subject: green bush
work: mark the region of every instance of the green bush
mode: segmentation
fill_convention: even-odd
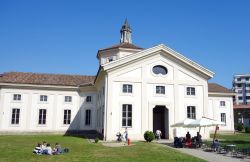
[[[99,138],[95,138],[95,143],[98,143],[99,142]]]
[[[235,125],[235,130],[242,131],[244,129],[244,125],[240,123]]]
[[[155,136],[153,132],[151,131],[146,131],[144,134],[144,139],[148,142],[150,142],[154,140],[155,138]]]
[[[245,133],[250,133],[250,127],[245,127]]]

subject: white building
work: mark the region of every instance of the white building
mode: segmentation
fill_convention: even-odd
[[[146,130],[152,130],[161,129],[163,133],[164,138],[172,138],[176,135],[184,135],[187,130],[180,128],[172,128],[171,125],[186,118],[200,118],[203,116],[223,121],[227,124],[219,129],[230,131],[234,130],[233,113],[233,105],[232,100],[233,92],[223,87],[216,84],[209,84],[208,80],[213,77],[214,73],[182,55],[162,44],[147,49],[143,49],[132,44],[131,29],[127,21],[122,27],[120,44],[105,49],[99,50],[97,54],[100,64],[98,72],[96,76],[86,76],[28,73],[12,72],[1,74],[0,79],[0,133],[39,132],[57,132],[95,130],[103,134],[105,140],[112,140],[116,139],[116,133],[127,128],[131,139],[143,139],[143,135]],[[202,130],[203,137],[208,137],[209,129]],[[189,129],[192,134],[198,129]]]

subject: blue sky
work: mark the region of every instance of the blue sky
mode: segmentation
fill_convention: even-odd
[[[52,0],[0,0],[0,73],[12,71],[27,72],[72,74],[91,75],[95,75],[98,68],[98,63],[96,56],[98,49],[108,47],[119,42],[120,35],[119,31],[126,17],[127,17],[133,31],[133,43],[144,48],[148,48],[158,44],[162,43],[211,70],[217,74],[210,82],[215,82],[230,88],[232,80],[234,74],[250,73],[250,1],[228,1],[209,0],[205,1],[195,0],[173,0],[135,1],[131,0],[121,1],[114,1]]]

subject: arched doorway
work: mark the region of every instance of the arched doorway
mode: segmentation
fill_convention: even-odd
[[[161,130],[162,134],[162,138],[167,139],[169,139],[169,112],[167,108],[165,107],[167,106],[155,106],[153,109],[153,131],[155,134],[156,130]]]

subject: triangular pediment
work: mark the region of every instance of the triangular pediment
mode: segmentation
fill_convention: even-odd
[[[109,63],[104,65],[103,68],[106,71],[111,71],[120,67],[120,66],[124,66],[127,64],[132,64],[130,63],[141,61],[142,59],[150,57],[155,55],[158,54],[162,55],[181,65],[186,67],[186,68],[198,73],[204,77],[204,78],[209,79],[213,77],[214,73],[195,62],[189,59],[177,52],[166,46],[162,44],[159,45],[151,48],[146,49],[142,51],[128,56]],[[185,73],[182,74],[185,75]]]

